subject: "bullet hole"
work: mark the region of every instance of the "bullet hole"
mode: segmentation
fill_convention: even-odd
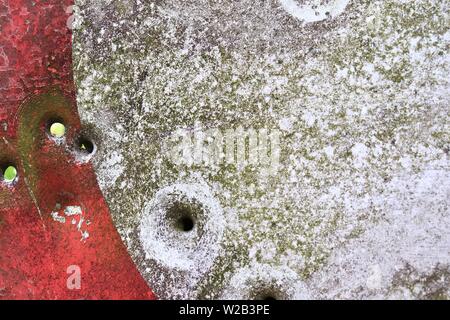
[[[280,288],[272,287],[274,286],[269,285],[269,287],[261,288],[253,291],[253,294],[251,294],[251,298],[255,300],[271,301],[278,300],[283,300],[287,299],[287,297]]]
[[[80,151],[87,154],[91,154],[95,151],[95,147],[94,143],[90,140],[84,137],[81,137],[78,141],[78,147]]]
[[[191,231],[194,227],[194,222],[192,218],[188,216],[184,216],[180,218],[179,218],[177,222],[177,228],[182,231],[187,232]]]
[[[193,230],[195,226],[195,220],[196,214],[193,209],[190,205],[185,203],[176,202],[168,209],[168,217],[174,221],[174,226],[176,230],[183,232],[189,232]]]
[[[49,126],[49,132],[52,137],[59,139],[65,136],[66,132],[66,128],[65,126],[62,122],[56,121],[51,121],[50,125]]]
[[[179,279],[184,278],[193,274],[196,279],[209,271],[219,253],[221,240],[225,224],[222,209],[208,187],[198,184],[173,184],[158,190],[154,196],[145,203],[140,219],[139,234],[139,239],[148,261],[157,265],[166,279]],[[168,292],[163,290],[156,293],[161,297],[169,298]]]
[[[279,300],[274,292],[268,291],[262,291],[264,292],[257,293],[254,298],[256,300],[270,301]]]
[[[10,184],[14,182],[17,178],[18,174],[16,167],[13,165],[8,164],[1,167],[1,179],[6,183]]]

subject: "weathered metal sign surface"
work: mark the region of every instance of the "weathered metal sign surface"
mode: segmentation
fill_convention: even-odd
[[[0,299],[151,299],[154,293],[162,299],[205,298],[343,299],[352,298],[448,299],[450,295],[449,126],[449,3],[443,0],[384,1],[354,0],[257,0],[218,1],[196,0],[76,0],[52,1],[0,0]]]
[[[245,298],[249,297],[306,298],[448,298],[450,275],[449,159],[449,60],[448,1],[309,1],[305,0],[231,1],[78,1],[74,28],[74,60],[78,105],[83,126],[88,127],[98,149],[92,161],[102,190],[119,231],[140,271],[161,298]]]
[[[70,15],[71,1],[31,1],[1,0],[0,5],[0,158],[1,171],[0,192],[0,299],[146,299],[153,298],[151,291],[135,267],[112,222],[107,205],[104,201],[86,151],[79,146],[83,139],[83,131],[77,114],[72,69],[71,31],[67,26]],[[55,123],[64,124],[64,132],[53,129]]]

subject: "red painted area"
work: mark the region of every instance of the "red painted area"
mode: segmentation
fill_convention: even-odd
[[[71,14],[65,12],[71,4],[71,0],[0,0],[0,163],[13,162],[18,169],[19,177],[13,186],[0,183],[0,299],[150,299],[155,297],[137,270],[112,222],[109,211],[97,184],[95,174],[90,163],[75,162],[71,148],[81,127],[76,109],[71,57],[71,33],[66,24]],[[68,134],[65,142],[57,143],[48,137],[43,126],[39,123],[27,131],[27,121],[41,121],[40,104],[32,102],[55,86],[64,98],[69,111],[64,118],[68,125]],[[66,283],[70,275],[66,272],[74,265],[80,268],[81,289],[69,288]],[[82,208],[81,214],[66,216],[63,210],[68,206],[78,206]],[[50,215],[53,211],[66,220],[58,222]],[[27,143],[23,137],[23,132],[28,132],[33,138]],[[87,232],[89,236],[82,240],[82,232]]]

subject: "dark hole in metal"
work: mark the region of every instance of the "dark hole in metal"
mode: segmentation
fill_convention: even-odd
[[[78,146],[81,151],[85,153],[90,154],[94,152],[95,147],[92,141],[86,138],[82,137],[83,138],[80,138],[78,142]]]
[[[280,289],[275,286],[271,286],[270,283],[268,287],[260,287],[252,293],[250,299],[256,300],[271,301],[278,300],[282,300],[286,299],[285,295]]]
[[[167,214],[167,218],[171,220],[175,229],[182,232],[190,232],[196,228],[197,219],[199,218],[200,210],[195,204],[182,201],[174,201],[169,208]]]
[[[180,217],[177,222],[177,228],[182,231],[187,232],[191,231],[194,227],[194,221],[191,217],[187,215],[184,215]]]

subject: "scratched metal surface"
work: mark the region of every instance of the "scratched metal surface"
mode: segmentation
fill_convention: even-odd
[[[448,2],[443,0],[385,1],[309,1],[305,0],[229,1],[91,1],[77,0],[74,40],[74,68],[80,117],[98,148],[92,161],[101,188],[123,240],[145,279],[161,298],[239,298],[272,296],[276,298],[355,298],[448,299],[450,283],[449,148],[449,57]],[[235,140],[225,137],[234,128]],[[189,227],[183,224],[182,217],[194,224]]]

